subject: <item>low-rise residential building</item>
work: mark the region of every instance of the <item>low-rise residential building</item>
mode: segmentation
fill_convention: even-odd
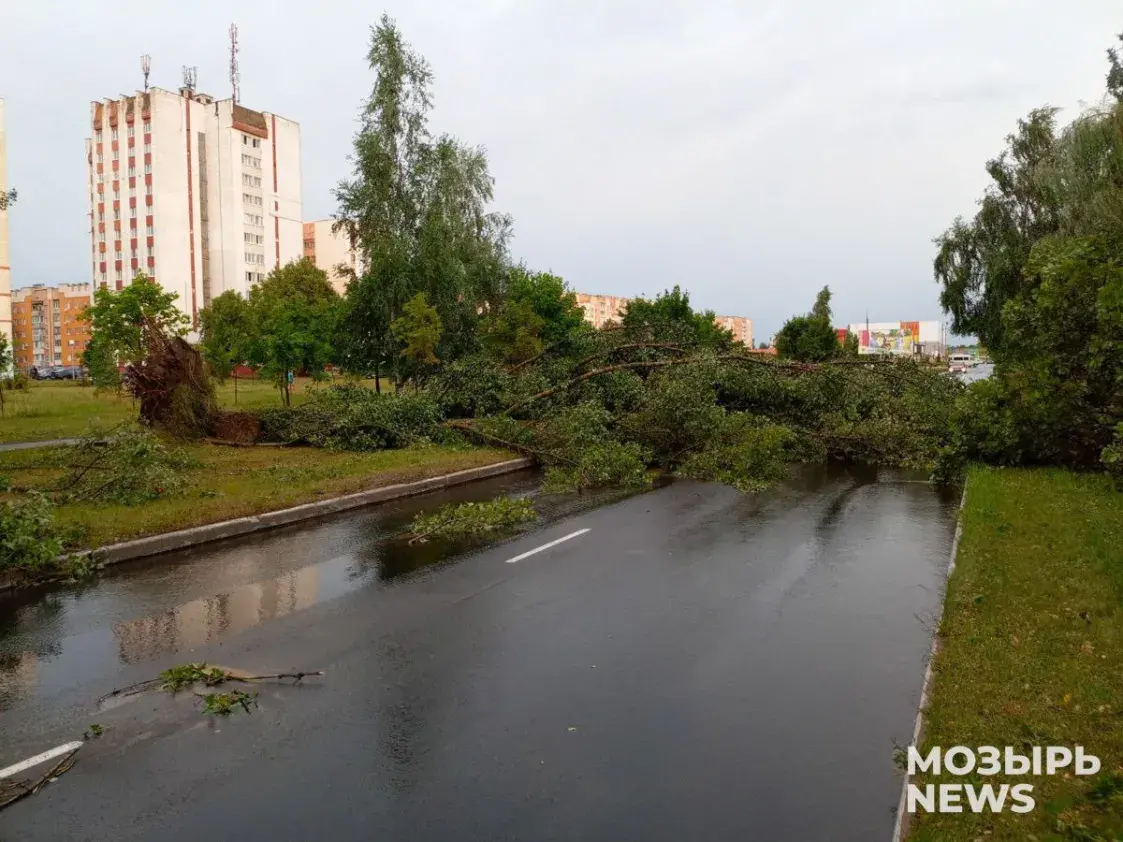
[[[333,231],[334,220],[329,218],[303,223],[303,255],[328,275],[328,279],[339,294],[343,295],[352,273],[362,273],[356,250],[352,248],[346,233]]]
[[[16,367],[25,371],[30,367],[69,366],[80,365],[82,355],[90,339],[89,324],[80,317],[91,302],[91,285],[87,283],[52,285],[39,284],[14,290],[12,297],[12,324],[14,359]]]

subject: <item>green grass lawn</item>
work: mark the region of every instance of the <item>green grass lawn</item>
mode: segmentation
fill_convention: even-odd
[[[136,407],[130,398],[105,392],[97,394],[91,386],[84,386],[71,381],[33,381],[27,391],[4,392],[5,410],[0,420],[0,442],[38,441],[82,436],[91,425],[107,426],[136,418]],[[279,391],[269,381],[241,379],[237,382],[230,380],[216,387],[219,403],[225,409],[254,409],[282,405]],[[297,378],[291,396],[295,406],[307,399],[309,387],[320,388],[329,385],[330,381],[315,383],[308,378]],[[374,386],[371,381],[362,381],[365,385]],[[383,380],[383,389],[390,387]]]
[[[61,505],[57,511],[57,523],[63,530],[76,530],[76,547],[96,547],[132,538],[264,512],[371,488],[430,477],[514,458],[513,454],[501,450],[431,446],[368,453],[336,452],[310,448],[235,448],[198,443],[183,446],[199,463],[186,471],[188,487],[184,494],[131,506],[87,503]],[[60,475],[58,470],[27,470],[29,466],[40,464],[48,448],[0,453],[0,473],[9,473],[16,484],[27,487],[51,487]]]
[[[917,814],[909,838],[915,842],[1062,840],[1100,842],[1123,839],[1123,496],[1101,475],[1078,475],[1058,470],[992,470],[977,468],[970,472],[957,567],[949,583],[931,704],[927,712],[923,751],[932,746],[1013,746],[1017,752],[1035,745],[1082,745],[1103,762],[1099,775],[970,779],[922,777],[920,782],[1032,783],[1036,808],[1027,814],[997,813]]]

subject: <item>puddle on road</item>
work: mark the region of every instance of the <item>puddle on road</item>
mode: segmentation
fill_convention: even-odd
[[[87,586],[28,590],[0,598],[0,711],[8,710],[30,696],[79,685],[119,665],[136,663],[172,653],[191,650],[365,587],[384,587],[457,559],[492,542],[435,540],[411,545],[401,535],[416,512],[452,502],[487,500],[501,493],[534,497],[539,517],[530,529],[540,529],[560,519],[628,497],[632,492],[613,491],[580,495],[540,495],[540,474],[526,471],[372,508],[112,568]]]

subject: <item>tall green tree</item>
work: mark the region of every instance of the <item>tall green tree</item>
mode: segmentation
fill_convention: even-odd
[[[102,286],[95,290],[92,305],[83,312],[82,318],[89,323],[91,337],[83,354],[83,363],[88,369],[95,387],[117,389],[121,385],[119,367],[131,363],[139,363],[148,354],[145,345],[146,325],[168,336],[184,336],[190,327],[190,318],[176,306],[177,294],[166,291],[141,272],[125,289],[114,291]]]
[[[817,295],[815,303],[809,313],[791,318],[785,323],[776,337],[775,342],[778,354],[782,357],[802,361],[817,362],[829,359],[840,354],[843,350],[839,343],[837,334],[832,325],[832,312],[830,306],[831,293],[829,287],[825,286]]]
[[[249,307],[251,338],[246,351],[249,361],[259,367],[260,373],[273,381],[279,390],[285,407],[291,405],[290,375],[303,371],[316,380],[328,378],[324,368],[335,361],[333,341],[336,336],[340,302],[325,273],[305,258],[276,269],[250,290]]]
[[[237,367],[247,359],[253,336],[253,321],[248,301],[231,289],[214,298],[209,306],[199,313],[201,340],[201,350],[210,368],[211,374],[220,382],[224,382],[233,374],[235,404],[238,399],[238,384]]]
[[[941,285],[940,303],[952,317],[951,332],[976,336],[998,356],[1003,350],[1002,308],[1030,282],[1023,274],[1023,268],[1035,241],[1057,231],[1060,223],[1056,194],[1041,177],[1051,164],[1056,140],[1056,108],[1038,108],[1018,123],[1017,131],[1007,137],[1007,148],[985,165],[992,182],[979,202],[979,210],[969,222],[960,217],[935,241],[938,251],[933,266],[935,278]]]
[[[443,321],[442,355],[459,355],[475,346],[483,308],[500,297],[510,218],[485,211],[492,198],[492,182],[483,148],[467,147],[448,135],[433,138],[428,127],[432,73],[425,59],[413,51],[392,20],[385,16],[372,30],[367,60],[376,80],[363,108],[353,153],[354,177],[339,184],[335,192],[339,205],[335,224],[359,251],[368,269],[350,284],[342,325],[348,366],[369,370],[388,363],[398,380],[401,360],[390,327],[401,314],[406,302],[423,292]]]
[[[0,211],[5,211],[11,207],[16,201],[18,197],[18,193],[16,189],[13,188],[6,191],[0,191]]]

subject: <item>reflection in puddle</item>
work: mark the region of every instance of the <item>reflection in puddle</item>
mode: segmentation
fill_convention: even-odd
[[[488,499],[500,493],[534,496],[539,519],[531,528],[541,528],[560,519],[630,496],[630,492],[612,491],[580,495],[538,495],[539,473],[523,472],[294,527],[285,528],[116,568],[82,589],[47,589],[0,598],[0,711],[11,710],[21,698],[80,686],[122,664],[133,664],[174,653],[192,650],[364,587],[380,587],[453,561],[503,536],[463,541],[437,540],[411,545],[401,536],[415,513],[443,503]],[[292,568],[293,563],[327,557],[325,561]]]
[[[340,595],[361,583],[348,575],[353,557],[342,556],[325,563],[296,570],[272,580],[255,583],[221,594],[189,602],[161,614],[115,624],[113,632],[119,649],[119,658],[125,664],[153,658],[166,653],[196,648],[225,635],[237,633]]]

